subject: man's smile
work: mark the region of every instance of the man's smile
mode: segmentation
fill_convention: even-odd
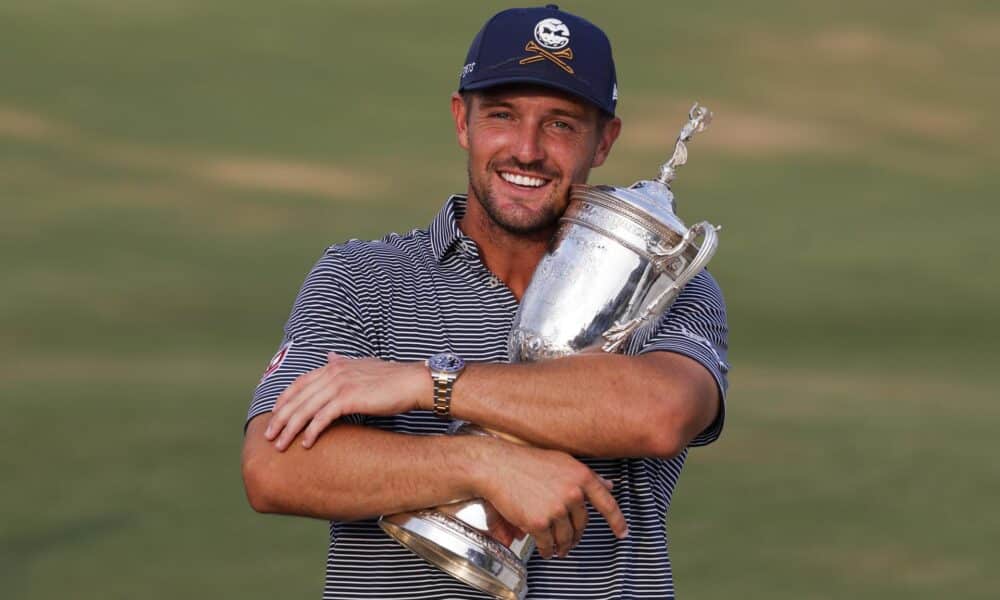
[[[498,171],[499,175],[504,181],[521,187],[534,188],[538,188],[543,186],[550,181],[549,179],[506,171]]]

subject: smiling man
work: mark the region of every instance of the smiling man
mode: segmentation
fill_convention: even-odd
[[[724,302],[712,276],[703,272],[692,280],[657,326],[619,355],[585,354],[533,364],[507,364],[507,338],[518,304],[569,200],[569,190],[605,161],[620,131],[615,71],[608,37],[592,23],[552,6],[503,11],[489,20],[473,41],[451,106],[458,142],[468,155],[468,193],[450,197],[429,227],[371,242],[353,241],[330,247],[307,277],[285,326],[283,342],[256,389],[247,419],[242,470],[250,503],[257,511],[312,516],[331,521],[324,598],[472,599],[489,597],[432,567],[385,535],[375,522],[378,516],[479,497],[489,500],[512,525],[535,536],[538,552],[528,563],[529,598],[673,598],[674,592],[664,519],[689,447],[715,441],[723,425],[727,332]],[[533,448],[490,437],[441,435],[454,417],[530,441]]]

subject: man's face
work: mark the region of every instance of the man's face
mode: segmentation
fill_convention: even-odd
[[[602,121],[596,108],[573,97],[539,87],[517,86],[483,91],[471,95],[467,104],[456,94],[451,101],[460,145],[467,150],[470,191],[470,200],[478,201],[492,221],[507,232],[517,235],[530,235],[552,230],[568,205],[570,185],[586,182],[590,169],[603,163],[620,130],[620,121],[616,119]]]

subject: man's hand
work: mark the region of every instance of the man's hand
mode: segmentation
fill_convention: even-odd
[[[485,461],[481,493],[512,525],[534,536],[539,553],[543,558],[564,557],[580,540],[588,523],[587,503],[591,504],[607,521],[613,533],[619,538],[624,538],[628,532],[626,520],[610,491],[612,484],[598,475],[588,467],[564,452],[524,446],[497,440],[495,459]]]
[[[312,447],[319,435],[332,423],[343,415],[358,414],[389,416],[420,408],[419,401],[432,398],[431,380],[424,365],[420,363],[395,363],[372,358],[352,359],[329,353],[327,365],[298,377],[278,398],[264,436],[283,452],[301,431],[304,448]]]

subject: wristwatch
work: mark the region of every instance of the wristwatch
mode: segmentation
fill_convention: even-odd
[[[446,352],[433,355],[425,361],[430,373],[433,384],[433,413],[444,420],[450,418],[450,410],[453,387],[454,383],[464,370],[466,362],[456,354]]]

